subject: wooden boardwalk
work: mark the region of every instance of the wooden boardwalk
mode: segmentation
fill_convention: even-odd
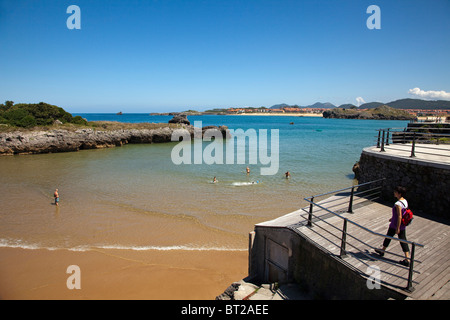
[[[449,221],[440,221],[435,218],[415,212],[413,223],[407,227],[407,239],[413,242],[423,244],[424,248],[416,246],[414,261],[413,286],[414,290],[410,292],[405,291],[408,281],[409,268],[402,266],[397,262],[404,258],[399,242],[392,240],[387,250],[393,254],[387,253],[382,258],[374,252],[374,248],[380,248],[384,238],[366,231],[348,222],[347,227],[346,257],[341,260],[343,264],[359,273],[363,278],[375,275],[370,267],[378,266],[382,284],[400,292],[412,299],[450,299],[450,226]],[[344,217],[376,233],[384,235],[387,231],[391,214],[391,207],[383,204],[356,197],[354,198],[353,213],[347,213],[349,196],[347,194],[334,196],[317,203],[341,216],[336,216],[316,206],[313,211],[314,215],[324,220],[314,219],[312,227],[308,227],[306,223],[308,218],[309,206],[274,220],[265,222],[259,225],[289,228],[308,238],[324,251],[335,257],[339,257],[340,253],[343,222]]]

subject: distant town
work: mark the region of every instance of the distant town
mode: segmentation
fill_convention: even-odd
[[[352,110],[360,112],[370,112],[380,107],[385,106],[407,112],[411,116],[425,120],[435,120],[450,121],[450,101],[439,100],[437,101],[432,101],[416,99],[402,99],[387,103],[375,102],[367,103],[357,106],[350,104],[344,104],[337,107],[331,103],[322,103],[318,102],[312,105],[306,106],[291,105],[285,104],[280,104],[269,107],[240,107],[218,108],[204,111],[188,110],[180,113],[188,115],[205,115],[209,114],[232,115],[283,115],[306,116],[320,116],[325,112],[332,110]],[[151,115],[171,115],[178,114],[181,112],[172,112],[168,113],[151,113]]]

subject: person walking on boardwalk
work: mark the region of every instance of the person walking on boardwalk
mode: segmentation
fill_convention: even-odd
[[[394,195],[398,201],[394,205],[392,209],[392,216],[390,220],[390,224],[388,229],[387,236],[392,237],[396,234],[398,235],[399,239],[406,240],[406,227],[402,223],[402,209],[408,208],[408,202],[404,197],[406,193],[406,189],[401,186],[397,186],[394,190]],[[399,261],[399,263],[405,266],[409,266],[409,248],[407,243],[401,242],[400,243],[405,256],[404,260]],[[384,252],[391,242],[391,238],[385,238],[383,244],[382,249],[374,249],[380,256],[384,256]]]
[[[55,189],[54,195],[55,203],[56,206],[59,206],[59,196],[58,189]]]

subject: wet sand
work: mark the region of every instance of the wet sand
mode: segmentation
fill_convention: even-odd
[[[43,300],[64,299],[100,299],[104,300],[115,299],[125,300],[132,299],[161,300],[212,300],[219,295],[233,282],[246,277],[248,256],[246,251],[231,252],[225,251],[199,251],[194,253],[187,251],[164,251],[99,250],[82,252],[59,250],[9,248],[0,248],[0,300],[16,300],[39,299]],[[76,265],[80,267],[81,274],[80,278],[81,288],[69,290],[66,283],[71,274],[65,273],[69,265]]]

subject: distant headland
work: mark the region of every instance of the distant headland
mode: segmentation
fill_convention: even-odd
[[[323,117],[326,118],[351,119],[360,119],[383,120],[415,120],[416,116],[411,114],[405,110],[397,109],[384,105],[373,109],[358,110],[357,108],[352,108],[348,109],[344,108],[336,108],[328,110],[323,112]]]

